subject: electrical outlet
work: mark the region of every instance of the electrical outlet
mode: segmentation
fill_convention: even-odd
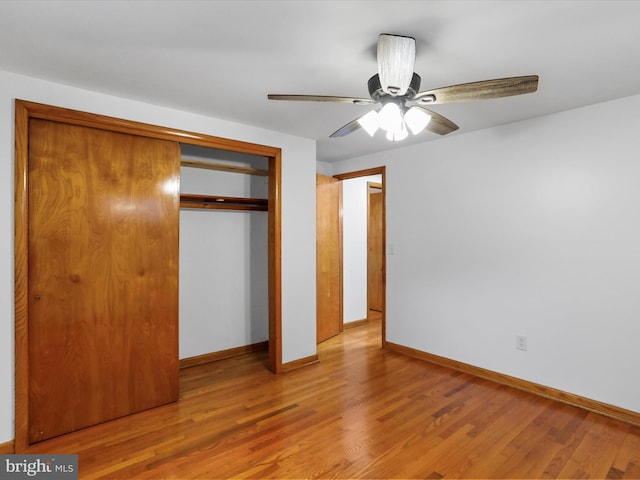
[[[523,351],[527,351],[527,337],[525,336],[516,336],[516,349],[519,350]]]

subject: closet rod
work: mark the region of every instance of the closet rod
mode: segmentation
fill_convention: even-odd
[[[256,169],[256,168],[240,166],[225,164],[221,164],[201,161],[186,159],[181,159],[181,166],[222,171],[229,172],[264,176],[268,176],[268,170]]]

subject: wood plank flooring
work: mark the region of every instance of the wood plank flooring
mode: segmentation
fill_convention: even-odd
[[[512,478],[640,478],[640,429],[612,419],[385,350],[380,349],[380,322],[372,322],[346,331],[319,346],[320,363],[280,375],[273,375],[266,369],[266,353],[255,353],[185,369],[181,373],[179,402],[86,429],[33,446],[28,453],[78,453],[80,478],[193,479],[261,478],[295,479],[308,478],[426,479],[457,478],[491,479]]]

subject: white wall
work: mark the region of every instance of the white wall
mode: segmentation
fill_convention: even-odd
[[[256,211],[194,209],[180,209],[180,329],[180,359],[252,344],[268,340],[268,213]],[[181,193],[205,194],[237,197],[268,198],[267,177],[185,167],[181,167]],[[228,160],[227,152],[183,146],[182,158],[264,169],[268,169],[268,158],[235,154],[232,161]]]
[[[342,183],[343,191],[343,308],[344,312],[342,320],[346,323],[368,318],[367,283],[367,240],[368,234],[367,230],[368,216],[368,182],[382,183],[382,175],[372,175],[344,180]]]
[[[284,363],[316,354],[315,335],[315,143],[310,140],[221,120],[88,91],[20,75],[0,71],[0,204],[0,444],[14,438],[14,405],[13,272],[13,172],[14,154],[13,150],[14,100],[16,98],[158,125],[282,148],[282,333],[283,339],[282,354]]]
[[[640,336],[640,172],[638,122],[640,96],[635,96],[500,127],[437,140],[395,151],[392,156],[382,153],[335,164],[334,173],[386,164],[387,242],[394,245],[395,254],[387,257],[387,340],[395,343],[506,374],[635,411],[640,413],[640,390],[637,340]],[[528,337],[528,351],[516,351],[516,334]]]
[[[323,175],[328,176],[333,176],[332,172],[333,168],[331,163],[317,161],[316,164],[316,172]]]

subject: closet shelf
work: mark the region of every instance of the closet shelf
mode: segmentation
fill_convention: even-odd
[[[180,194],[180,207],[194,209],[212,209],[239,210],[268,211],[268,199],[249,198],[221,196],[192,194]]]
[[[268,176],[269,174],[268,170],[256,169],[256,168],[224,164],[220,164],[208,162],[185,159],[181,159],[181,166],[205,169],[223,171],[227,172],[247,174],[264,176]]]

